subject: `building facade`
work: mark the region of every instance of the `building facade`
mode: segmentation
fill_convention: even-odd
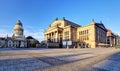
[[[94,48],[99,46],[107,44],[106,43],[106,31],[107,33],[106,29],[102,23],[103,22],[97,23],[95,23],[93,19],[92,21],[89,25],[83,26],[80,25],[65,19],[64,17],[62,20],[58,20],[58,18],[56,18],[53,22],[53,23],[49,25],[48,29],[44,31],[44,35],[46,43],[51,46],[54,47],[52,46],[57,46],[64,45],[65,42],[65,46],[66,45],[70,44],[71,47],[80,48]]]
[[[27,47],[27,40],[24,35],[24,31],[23,26],[20,20],[18,20],[15,25],[14,28],[13,36],[11,37],[7,37],[7,47],[15,47],[16,48]]]
[[[110,47],[116,46],[120,45],[120,36],[114,33],[109,29],[107,29],[107,45],[108,43]]]
[[[39,47],[40,44],[38,40],[37,40],[31,36],[27,36],[29,37],[26,37],[28,45],[27,43],[28,48],[29,47]]]
[[[15,25],[13,31],[13,35],[10,37],[8,37],[8,35],[5,37],[0,37],[0,47],[7,48],[20,48],[25,47],[29,48],[34,47],[39,47],[40,44],[38,40],[33,38],[32,36],[25,37],[24,34],[24,29],[21,21],[19,20],[18,20]]]
[[[79,44],[80,46],[81,44],[81,48],[83,45],[83,48],[86,47],[92,48],[105,46],[106,44],[106,29],[103,24],[102,22],[98,23],[94,22],[94,20],[92,20],[92,22],[88,25],[81,27],[78,28],[77,33],[77,37]]]
[[[4,47],[5,45],[6,47],[6,38],[2,37],[0,37],[0,48]]]

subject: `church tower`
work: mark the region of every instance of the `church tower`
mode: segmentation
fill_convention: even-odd
[[[20,20],[18,20],[15,25],[14,28],[14,32],[13,36],[16,37],[23,37],[23,33],[24,31],[23,26]]]

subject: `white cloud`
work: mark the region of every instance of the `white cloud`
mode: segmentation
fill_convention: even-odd
[[[6,37],[8,34],[8,36],[12,36],[13,34],[10,30],[4,29],[0,29],[0,37]]]
[[[37,31],[33,30],[35,31],[32,30],[30,31],[26,29],[24,32],[24,35],[27,36],[31,36],[40,41],[44,40],[44,36],[42,28],[41,30],[35,30]]]

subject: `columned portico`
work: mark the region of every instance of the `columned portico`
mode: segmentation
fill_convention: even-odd
[[[59,42],[60,38],[60,35],[58,31],[54,31],[52,32],[46,33],[45,35],[45,39],[48,43],[50,41],[53,42]]]

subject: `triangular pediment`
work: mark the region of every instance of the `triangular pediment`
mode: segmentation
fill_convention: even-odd
[[[107,30],[105,26],[101,23],[95,23],[97,26],[105,30]]]
[[[104,25],[103,24],[99,24],[100,27],[104,29],[106,29]]]
[[[63,27],[64,25],[64,23],[60,20],[56,20],[58,21],[53,21],[49,26],[49,28],[56,27]]]

